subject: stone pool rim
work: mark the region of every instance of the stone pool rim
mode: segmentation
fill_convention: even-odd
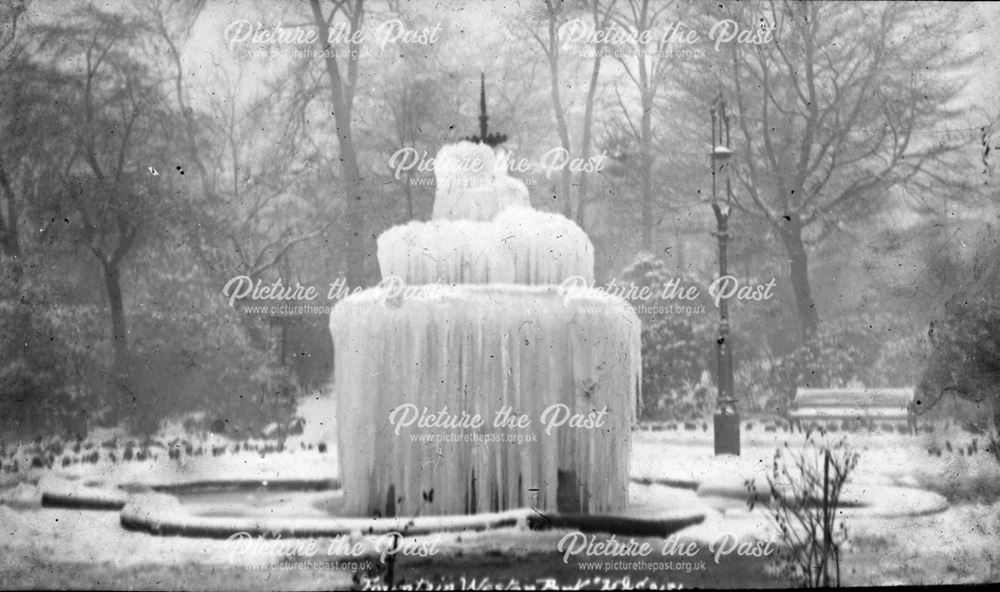
[[[385,534],[401,532],[408,536],[422,536],[440,533],[480,532],[503,529],[534,531],[565,529],[639,536],[666,536],[702,522],[707,514],[700,509],[682,510],[645,518],[618,515],[541,512],[532,508],[519,508],[503,512],[436,516],[367,518],[361,517],[297,518],[209,517],[190,514],[176,496],[178,492],[233,491],[265,488],[277,491],[337,491],[340,485],[337,479],[279,479],[207,480],[151,485],[131,482],[114,485],[100,482],[55,478],[48,481],[42,495],[42,507],[119,511],[120,524],[124,529],[162,536],[226,539],[244,533],[256,537],[316,538],[360,534]],[[658,480],[632,479],[639,484],[656,485]],[[676,486],[676,482],[670,481],[660,486]]]
[[[64,508],[109,511],[121,511],[127,503],[129,495],[151,492],[176,494],[181,493],[243,491],[265,487],[274,491],[337,491],[341,486],[339,479],[230,479],[182,481],[170,483],[150,484],[132,481],[115,484],[96,481],[86,481],[79,484],[80,479],[53,476],[38,485],[42,489],[41,506],[48,508]],[[699,485],[697,481],[661,478],[631,477],[630,482],[639,485],[657,485],[679,489],[696,490]]]
[[[269,517],[262,518],[198,516],[188,513],[177,498],[168,494],[152,492],[133,495],[121,510],[120,523],[126,530],[141,531],[160,536],[177,536],[224,539],[245,535],[267,538],[322,538],[349,535],[386,535],[398,533],[404,536],[423,536],[446,533],[461,533],[513,529],[524,531],[555,530],[563,529],[637,536],[667,536],[704,521],[706,513],[700,510],[680,511],[647,518],[598,514],[593,515],[550,512],[544,513],[532,508],[520,508],[501,512],[455,515],[365,518],[361,517],[297,518]]]
[[[38,484],[42,491],[41,506],[45,508],[59,508],[116,511],[122,510],[129,501],[129,496],[151,492],[167,494],[240,491],[265,488],[275,491],[335,491],[341,488],[339,479],[230,479],[181,481],[169,483],[149,484],[134,481],[112,484],[96,481],[83,481],[61,477],[51,477]]]

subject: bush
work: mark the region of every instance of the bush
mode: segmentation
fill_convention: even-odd
[[[920,388],[923,400],[922,409],[933,408],[948,392],[980,404],[983,413],[982,422],[987,423],[992,412],[995,426],[1000,427],[1000,407],[997,403],[1000,398],[1000,297],[988,293],[974,297],[959,295],[946,304],[944,319],[931,324],[930,334],[933,350],[922,377]]]
[[[814,588],[840,585],[840,550],[848,537],[846,526],[839,519],[842,491],[858,461],[858,453],[852,450],[844,437],[834,441],[828,440],[824,431],[807,433],[804,449],[794,453],[787,445],[775,451],[771,472],[767,477],[769,500],[769,516],[778,530],[783,549],[774,557],[780,573],[797,586]],[[751,511],[760,500],[753,479],[746,481],[748,493],[748,505]]]
[[[107,313],[95,305],[85,304],[60,304],[39,309],[38,313],[60,338],[59,360],[69,393],[77,409],[82,411],[79,420],[85,424],[105,422],[110,414],[111,402],[106,395],[113,386],[114,377],[107,363],[113,357],[107,337]]]
[[[258,429],[271,422],[291,418],[294,412],[294,387],[289,376],[275,364],[265,345],[255,344],[234,310],[195,311],[147,310],[131,317],[134,334],[143,336],[133,344],[129,380],[136,401],[131,413],[135,429],[145,433],[154,432],[163,419],[194,412],[205,412],[205,422],[223,421],[229,431],[243,433]]]
[[[924,355],[925,341],[920,338],[912,324],[891,315],[884,314],[869,318],[859,317],[841,319],[821,325],[813,343],[804,345],[756,370],[756,378],[763,381],[772,394],[767,403],[769,409],[780,414],[785,413],[798,387],[821,388],[834,388],[861,385],[872,387],[901,387],[914,385],[917,380],[917,369]]]
[[[70,430],[85,434],[84,413],[87,408],[83,391],[74,389],[64,361],[71,356],[70,348],[64,340],[64,333],[58,330],[44,313],[45,308],[31,301],[21,302],[2,300],[0,304],[0,393],[0,415],[6,428],[18,433],[31,433]]]
[[[681,315],[648,313],[639,315],[642,321],[642,401],[640,416],[644,419],[662,419],[684,420],[703,416],[711,412],[714,401],[714,390],[709,377],[715,361],[715,324],[703,314]],[[648,254],[640,253],[632,264],[623,271],[621,280],[624,284],[648,289],[658,295],[673,277],[685,286],[697,285],[702,293],[707,283],[691,274],[671,275],[663,262]],[[675,303],[654,298],[644,304],[667,306]]]

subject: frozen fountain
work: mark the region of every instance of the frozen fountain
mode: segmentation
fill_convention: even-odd
[[[383,281],[376,287],[345,297],[333,310],[330,323],[335,349],[334,387],[337,406],[339,464],[345,516],[470,514],[527,507],[585,513],[608,513],[624,511],[628,501],[630,436],[640,381],[640,323],[628,303],[591,288],[566,290],[563,282],[593,285],[593,244],[577,225],[561,215],[532,210],[524,183],[508,175],[506,155],[486,144],[465,141],[441,148],[435,160],[436,192],[432,220],[395,226],[378,237],[378,258]]]

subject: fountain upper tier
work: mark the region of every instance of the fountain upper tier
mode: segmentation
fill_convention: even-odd
[[[536,211],[522,206],[514,206],[502,211],[492,220],[487,222],[464,220],[435,220],[426,223],[414,222],[392,228],[378,238],[378,258],[383,277],[398,276],[408,284],[428,284],[438,282],[453,284],[559,284],[569,277],[580,276],[592,281],[594,262],[593,246],[587,236],[578,226],[561,215]]]
[[[434,159],[434,171],[436,183],[436,191],[432,219],[437,220],[464,220],[489,221],[506,208],[513,205],[530,207],[529,194],[524,183],[508,174],[508,157],[505,151],[496,151],[488,145],[463,141],[456,144],[444,145]]]
[[[389,229],[378,238],[378,258],[383,278],[397,276],[409,284],[426,284],[440,282],[450,284],[558,284],[571,277],[581,277],[589,281],[593,280],[594,247],[582,229],[564,216],[531,209],[525,183],[508,175],[506,154],[483,144],[461,143],[443,146],[435,159],[436,192],[432,220],[428,222],[412,222]]]

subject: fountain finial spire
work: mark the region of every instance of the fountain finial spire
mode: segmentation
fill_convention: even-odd
[[[480,138],[487,138],[488,123],[487,125],[488,120],[485,87],[485,73],[481,70],[481,82],[480,105],[480,113],[479,117],[480,129]]]
[[[491,134],[488,133],[488,121],[486,97],[485,86],[485,73],[481,71],[480,113],[479,118],[479,122],[480,132],[478,136],[471,136],[464,139],[476,143],[484,143],[494,148],[507,140],[507,136],[502,134],[495,133]]]

